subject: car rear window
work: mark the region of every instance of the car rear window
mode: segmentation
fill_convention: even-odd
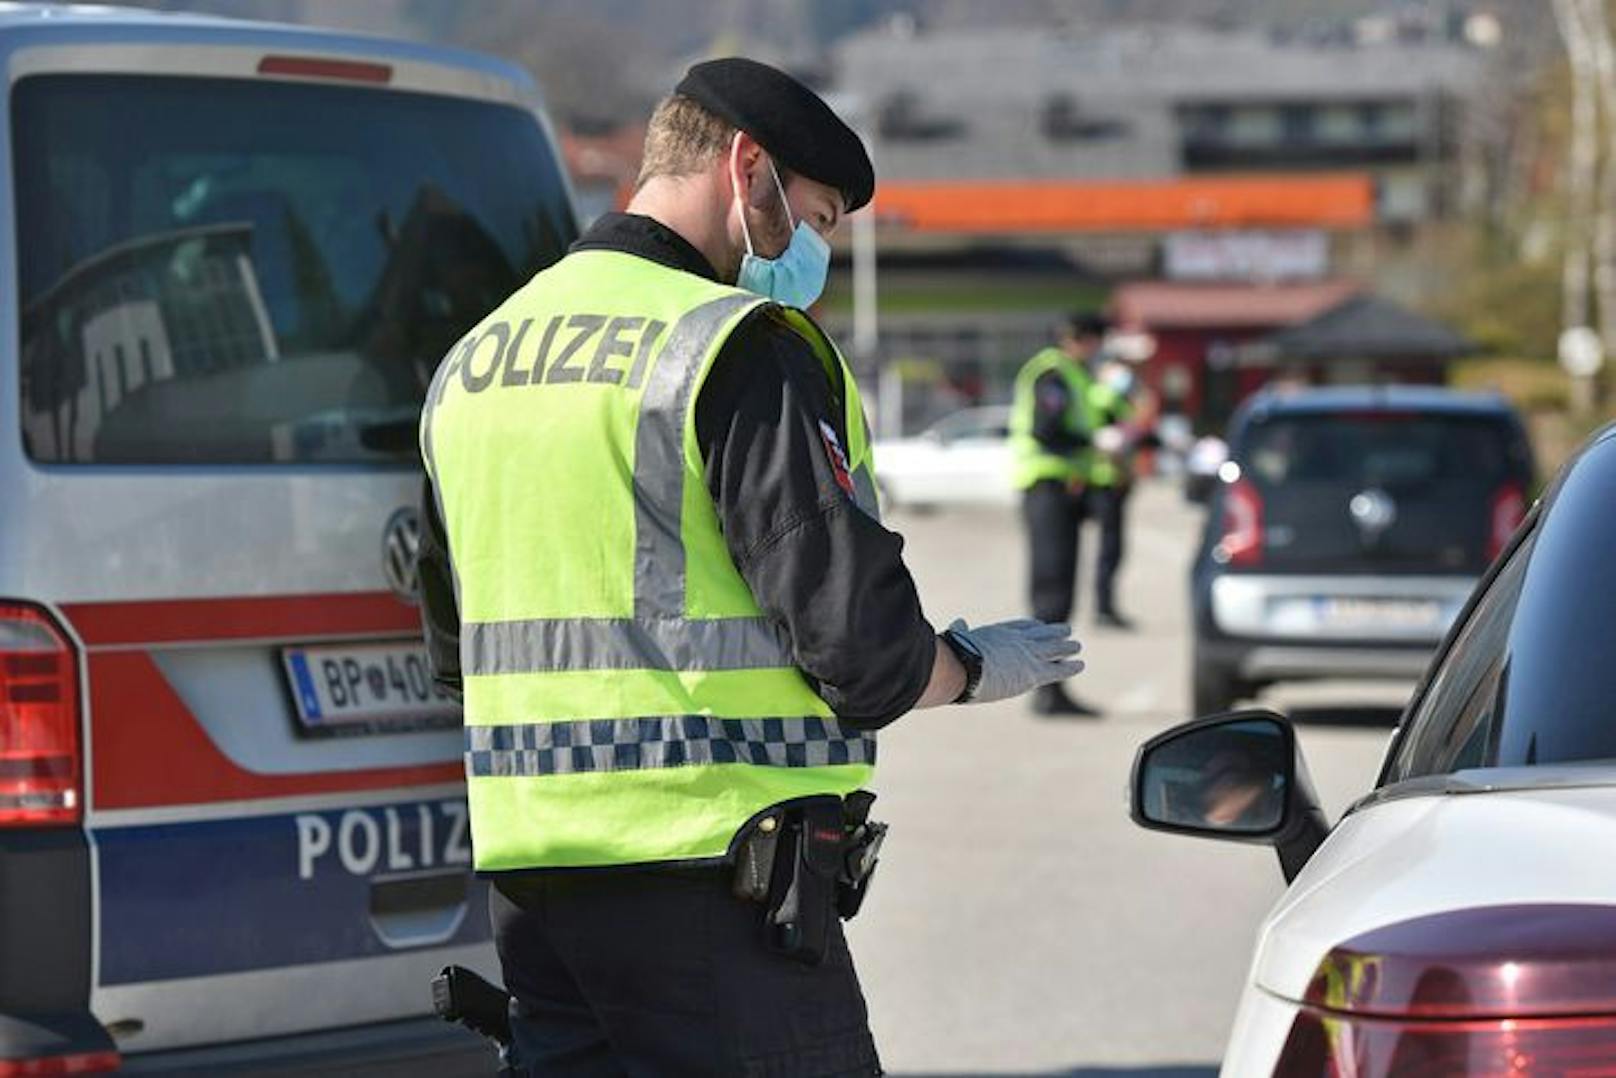
[[[564,254],[575,227],[556,162],[533,115],[513,106],[369,88],[175,77],[54,75],[22,79],[12,93],[18,243],[23,437],[27,453],[38,462],[102,464],[413,463],[415,418],[436,363],[459,336],[533,274]]]
[[[1278,416],[1254,423],[1247,431],[1238,460],[1245,474],[1264,485],[1313,482],[1389,488],[1468,482],[1491,486],[1521,469],[1518,445],[1508,422],[1488,417],[1422,415],[1390,412],[1360,414],[1303,414]]]

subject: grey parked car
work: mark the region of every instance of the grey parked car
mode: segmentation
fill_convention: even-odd
[[[1191,582],[1194,634],[1192,685],[1196,714],[1213,714],[1275,682],[1324,677],[1418,677],[1487,565],[1499,554],[1526,512],[1535,473],[1528,441],[1518,417],[1502,398],[1429,388],[1377,387],[1264,392],[1245,405],[1230,425],[1230,459],[1213,494]]]

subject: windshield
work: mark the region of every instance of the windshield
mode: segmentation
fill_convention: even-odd
[[[27,454],[44,463],[381,463],[414,461],[414,423],[431,373],[454,341],[534,273],[562,255],[575,230],[556,163],[533,115],[511,106],[354,87],[168,77],[53,75],[24,79],[11,94],[17,203],[23,433]]]

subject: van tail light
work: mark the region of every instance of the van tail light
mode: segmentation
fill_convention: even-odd
[[[1229,485],[1224,497],[1222,519],[1222,536],[1214,551],[1214,557],[1221,563],[1234,566],[1255,566],[1261,563],[1263,540],[1263,505],[1261,496],[1254,484],[1245,479],[1239,479]]]
[[[1516,529],[1525,517],[1527,507],[1524,489],[1518,484],[1510,483],[1498,489],[1491,500],[1489,514],[1488,560],[1493,561],[1504,550]]]
[[[260,59],[257,70],[260,75],[283,77],[349,81],[373,84],[386,84],[391,81],[393,70],[391,65],[314,56],[294,56],[268,55]]]
[[[117,1051],[105,1051],[65,1055],[48,1056],[17,1060],[0,1059],[0,1078],[37,1078],[107,1072],[117,1070],[123,1061]]]
[[[81,757],[79,740],[78,665],[75,649],[48,615],[34,607],[0,602],[0,827],[77,823],[81,817]]]
[[[1557,1075],[1584,1078],[1616,1078],[1616,907],[1597,905],[1517,905],[1465,910],[1423,917],[1377,929],[1335,949],[1319,965],[1274,1072],[1289,1078],[1420,1078],[1459,1074],[1497,1078]]]

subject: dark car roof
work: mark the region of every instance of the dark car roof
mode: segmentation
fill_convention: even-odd
[[[1339,412],[1398,411],[1460,415],[1509,416],[1515,413],[1505,397],[1491,393],[1465,392],[1426,386],[1344,386],[1263,391],[1251,399],[1242,410],[1248,417]]]

